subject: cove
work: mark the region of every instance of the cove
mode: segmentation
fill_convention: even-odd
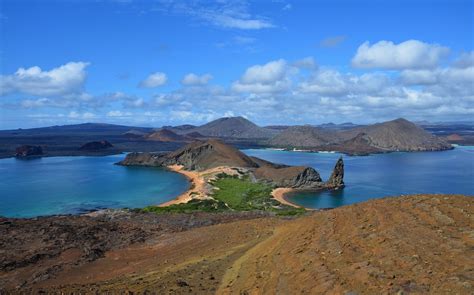
[[[291,165],[301,165],[314,167],[320,174],[324,181],[328,179],[338,158],[342,155],[345,163],[345,175],[344,179],[346,186],[343,190],[332,192],[325,191],[321,192],[298,192],[287,195],[287,200],[299,205],[309,208],[333,208],[345,205],[366,201],[370,199],[409,194],[455,194],[474,195],[474,146],[459,146],[452,150],[437,152],[415,152],[411,153],[401,152],[373,155],[361,157],[355,157],[347,156],[336,153],[317,153],[284,151],[265,149],[249,149],[244,151],[247,155],[259,157],[269,161]]]
[[[106,208],[137,208],[160,203],[173,199],[188,189],[190,184],[183,175],[160,168],[138,167],[126,167],[113,165],[125,156],[122,155],[100,157],[49,157],[23,160],[12,158],[0,159],[0,216],[13,217],[30,217],[59,214],[76,214]]]

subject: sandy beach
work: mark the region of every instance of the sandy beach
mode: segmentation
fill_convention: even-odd
[[[294,189],[292,188],[277,188],[272,191],[272,195],[274,199],[285,205],[288,205],[297,208],[301,208],[301,206],[299,206],[286,200],[284,197],[287,193],[294,191]]]
[[[211,189],[207,183],[211,179],[215,177],[218,173],[224,173],[230,175],[234,175],[238,172],[229,167],[222,166],[214,168],[201,171],[193,171],[185,170],[183,166],[179,165],[171,165],[166,167],[172,171],[182,174],[187,177],[191,184],[190,189],[185,192],[174,199],[163,203],[158,205],[160,207],[164,207],[176,204],[186,203],[192,199],[204,199],[209,198],[209,196]]]
[[[188,178],[191,183],[191,187],[185,192],[174,199],[158,205],[160,207],[164,207],[176,204],[186,203],[192,199],[194,195],[199,196],[203,195],[205,192],[205,179],[201,176],[199,172],[193,171],[184,170],[182,165],[171,165],[166,167],[172,171],[182,174]]]
[[[157,205],[160,207],[164,207],[176,204],[186,203],[192,199],[203,199],[208,197],[209,189],[206,187],[207,181],[206,179],[210,178],[219,173],[225,173],[230,175],[235,174],[235,171],[228,167],[218,167],[198,172],[185,170],[182,165],[171,165],[166,167],[172,171],[182,174],[188,178],[191,183],[191,188],[174,199]],[[295,190],[292,188],[276,188],[271,193],[273,198],[283,204],[297,208],[301,208],[302,207],[288,201],[284,197],[286,194]]]

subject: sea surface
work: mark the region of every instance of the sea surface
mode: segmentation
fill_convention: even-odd
[[[51,157],[22,160],[12,158],[0,159],[0,216],[15,217],[32,217],[44,215],[81,213],[104,208],[134,208],[161,203],[173,199],[188,189],[189,183],[183,175],[159,168],[139,167],[124,167],[113,164],[124,158],[125,154],[101,157]]]
[[[122,159],[125,155],[100,157],[52,157],[23,160],[12,158],[0,160],[0,216],[15,217],[32,217],[45,215],[81,213],[106,208],[137,208],[160,203],[173,199],[188,189],[189,183],[184,176],[159,168],[118,166],[113,164]],[[323,180],[327,180],[338,158],[343,156],[345,164],[345,189],[334,192],[313,192],[297,193],[287,197],[290,201],[309,208],[331,208],[377,198],[406,194],[429,193],[441,193],[474,195],[474,147],[458,147],[454,150],[439,152],[395,153],[374,155],[362,157],[352,157],[334,153],[314,153],[281,151],[266,149],[253,149],[243,150],[246,154],[259,157],[273,162],[291,165],[305,165],[313,167],[320,173]]]
[[[324,181],[328,179],[338,158],[343,156],[345,167],[345,173],[344,180],[347,186],[340,191],[330,192],[301,192],[289,195],[287,199],[292,202],[308,208],[332,208],[377,198],[407,194],[437,193],[452,194],[461,194],[474,196],[474,146],[459,146],[453,150],[437,152],[420,152],[408,153],[400,152],[359,157],[353,157],[335,153],[318,153],[283,151],[264,149],[255,149],[243,150],[246,154],[282,164],[311,166],[319,172]]]

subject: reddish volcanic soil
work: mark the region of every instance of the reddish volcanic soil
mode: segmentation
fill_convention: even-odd
[[[118,233],[109,232],[115,242],[104,250],[104,255],[90,260],[77,259],[85,254],[79,244],[71,243],[70,249],[62,248],[60,255],[6,267],[3,259],[0,271],[0,285],[11,292],[24,283],[21,291],[59,291],[108,292],[127,291],[166,294],[394,294],[398,292],[420,294],[474,294],[474,197],[439,195],[418,195],[380,199],[327,211],[312,212],[305,216],[293,219],[259,216],[212,217],[208,214],[195,215],[184,223],[161,220],[169,230],[150,230],[150,224],[156,224],[153,217],[128,215],[127,228],[119,222],[117,226]],[[7,242],[26,233],[28,228],[34,228],[42,219],[35,221],[4,220],[0,225],[1,254],[8,253],[9,261],[24,261],[24,256],[16,244]],[[46,253],[55,247],[55,242],[41,248],[41,239],[23,236],[23,248],[32,248],[31,252]],[[131,225],[139,217],[146,236],[143,240],[131,244],[119,241],[121,236],[129,237],[138,229]],[[27,277],[42,269],[53,269],[59,264],[60,270],[36,279],[34,283]],[[110,240],[106,235],[97,238],[97,242]],[[88,221],[92,227],[97,217],[90,217]],[[213,221],[206,225],[203,221],[209,218]],[[49,236],[46,226],[44,235]],[[175,224],[182,225],[178,231]]]

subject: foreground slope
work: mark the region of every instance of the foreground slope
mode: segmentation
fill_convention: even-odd
[[[185,220],[193,227],[185,226],[178,231],[166,229],[166,222],[174,215],[164,216],[157,224],[145,215],[128,215],[124,218],[113,218],[106,216],[78,217],[54,217],[23,221],[5,218],[0,225],[0,243],[8,258],[0,270],[0,283],[6,290],[84,292],[107,291],[113,293],[128,291],[167,294],[383,294],[409,293],[420,294],[472,294],[474,290],[474,198],[457,195],[419,195],[380,199],[327,211],[314,212],[309,215],[292,220],[261,216],[257,219],[239,220],[206,226],[204,221],[214,215],[195,215]],[[116,245],[104,249],[103,254],[94,249],[110,239],[104,231],[121,231],[122,223],[127,225],[126,243],[113,240]],[[83,240],[80,244],[52,243],[43,246],[45,237],[61,236],[60,241],[70,239],[70,233],[80,228]],[[85,234],[99,230],[105,233],[100,235]],[[129,247],[129,238],[134,237],[135,243]],[[87,260],[77,260],[85,252]],[[114,240],[122,236],[114,233]],[[57,224],[66,224],[60,230]],[[78,219],[75,224],[69,219]],[[135,228],[134,223],[143,225]]]

